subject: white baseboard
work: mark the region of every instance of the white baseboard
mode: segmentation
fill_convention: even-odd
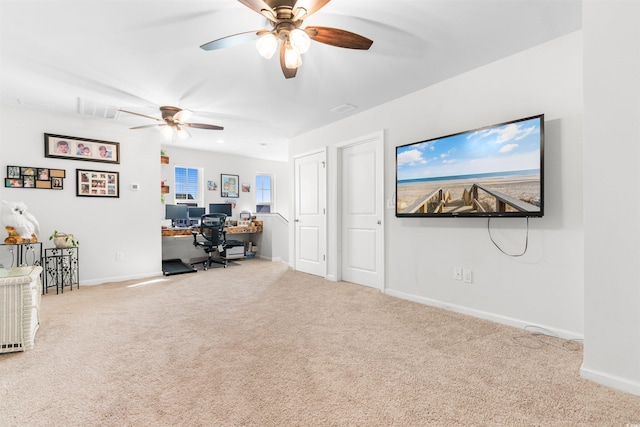
[[[623,378],[586,368],[583,365],[580,369],[580,376],[583,378],[611,388],[632,394],[640,396],[640,382],[636,382]]]
[[[119,276],[88,280],[83,280],[80,282],[80,286],[91,286],[103,284],[105,283],[120,282],[132,280],[142,279],[154,277],[163,276],[162,270],[157,272],[153,272],[127,276]]]
[[[551,332],[559,337],[564,339],[577,340],[583,339],[583,335],[575,332],[559,329],[545,325],[535,324],[522,320],[470,308],[414,295],[401,292],[390,289],[384,289],[385,294],[399,298],[427,305],[436,307],[471,316],[522,329],[526,327],[536,327]]]

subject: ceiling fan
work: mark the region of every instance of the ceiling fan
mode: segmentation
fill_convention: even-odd
[[[238,0],[239,2],[267,18],[271,22],[272,29],[257,30],[245,32],[224,37],[199,46],[206,51],[225,48],[257,39],[256,47],[261,55],[267,59],[271,58],[277,49],[280,41],[280,63],[284,76],[288,79],[296,76],[297,68],[302,64],[301,55],[308,50],[311,40],[330,45],[345,48],[365,50],[369,49],[373,41],[360,35],[345,30],[327,27],[312,26],[301,28],[303,21],[328,3],[331,0]]]
[[[159,118],[121,109],[119,111],[155,120],[161,123],[133,127],[129,129],[140,129],[158,126],[165,127],[162,129],[163,137],[168,140],[172,138],[174,130],[179,139],[185,139],[191,136],[183,127],[189,127],[213,130],[224,130],[222,126],[198,123],[191,123],[187,121],[193,116],[193,111],[170,106],[162,106],[159,108],[163,118]]]

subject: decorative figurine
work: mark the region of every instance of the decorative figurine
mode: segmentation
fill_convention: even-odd
[[[39,224],[35,217],[27,211],[27,207],[24,202],[2,201],[2,210],[1,221],[9,235],[3,242],[7,244],[26,243],[34,243],[38,241],[38,236],[40,232],[39,228]]]

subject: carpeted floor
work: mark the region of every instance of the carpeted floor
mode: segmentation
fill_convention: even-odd
[[[42,297],[41,324],[33,351],[0,355],[0,426],[328,426],[627,426],[640,424],[640,398],[601,386],[578,377],[583,350],[577,345],[423,305],[389,297],[375,290],[347,283],[335,283],[290,270],[284,264],[252,259],[234,267],[160,278],[154,283],[125,282],[86,287],[59,295],[49,294]]]

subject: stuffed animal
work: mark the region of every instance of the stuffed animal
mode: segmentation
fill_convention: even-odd
[[[1,221],[5,228],[8,232],[9,236],[5,241],[5,243],[23,243],[19,241],[12,242],[17,239],[16,235],[26,242],[37,242],[37,238],[40,232],[39,227],[39,223],[31,213],[27,212],[27,208],[24,202],[2,201],[2,210]],[[13,240],[9,242],[6,240]]]

